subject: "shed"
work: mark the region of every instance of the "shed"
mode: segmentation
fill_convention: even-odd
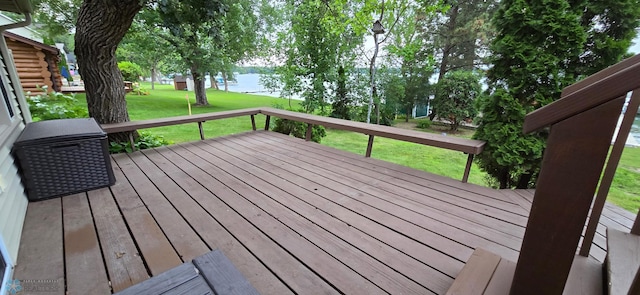
[[[28,92],[35,93],[42,91],[37,87],[47,86],[49,91],[61,91],[62,83],[62,77],[58,65],[60,52],[56,47],[47,45],[37,41],[6,31],[3,34],[8,47],[12,52],[13,57],[23,90]]]
[[[174,84],[175,90],[184,90],[188,88],[187,83],[187,77],[182,75],[176,75],[174,78]]]

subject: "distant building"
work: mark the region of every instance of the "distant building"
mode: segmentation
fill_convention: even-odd
[[[60,51],[55,47],[44,44],[41,36],[35,31],[27,27],[23,27],[2,32],[8,47],[11,50],[21,84],[24,91],[34,93],[42,92],[41,87],[46,86],[48,91],[61,91],[62,83],[62,77],[58,66]],[[14,23],[12,19],[4,15],[0,14],[0,25]]]
[[[9,32],[4,32],[3,35],[8,47],[12,52],[13,57],[23,90],[27,92],[35,93],[42,92],[42,87],[46,86],[48,91],[55,91],[60,92],[62,85],[62,77],[58,66],[60,51],[55,47]]]

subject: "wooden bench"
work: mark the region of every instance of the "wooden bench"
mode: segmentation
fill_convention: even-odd
[[[608,250],[606,262],[608,289],[608,294],[614,295],[638,294],[629,292],[635,278],[639,275],[638,271],[640,267],[640,236],[608,228],[607,231],[607,248]]]
[[[226,257],[220,250],[215,250],[196,258],[191,262],[186,262],[181,265],[167,271],[115,294],[121,295],[184,294],[248,295],[255,295],[260,294],[253,287]]]
[[[510,294],[510,290],[514,275],[516,264],[495,254],[478,247],[474,252],[463,268],[446,294],[451,295],[506,295]],[[572,265],[566,285],[563,294],[599,295],[603,295],[603,277],[602,264],[592,258],[576,256]]]

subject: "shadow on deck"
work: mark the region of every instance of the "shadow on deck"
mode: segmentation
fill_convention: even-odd
[[[350,153],[270,132],[258,131],[126,154],[112,156],[117,183],[110,188],[29,204],[15,276],[19,280],[55,280],[60,284],[53,294],[94,294],[116,292],[215,249],[220,249],[262,294],[338,294],[444,294],[476,248],[481,247],[517,262],[533,191],[498,191]],[[606,253],[605,226],[628,231],[636,216],[612,205],[606,205],[591,252],[593,258],[602,261]]]

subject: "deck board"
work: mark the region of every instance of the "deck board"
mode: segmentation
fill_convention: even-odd
[[[141,199],[152,212],[154,212],[155,220],[158,222],[182,261],[175,261],[173,267],[177,266],[184,261],[188,261],[211,250],[201,240],[196,233],[175,208],[168,198],[173,197],[175,192],[171,190],[163,190],[158,184],[162,185],[169,184],[165,181],[161,181],[154,183],[148,179],[140,168],[126,155],[122,154],[113,157],[120,168],[127,177]],[[145,170],[147,174],[157,175],[161,175],[159,170],[155,166]],[[145,156],[141,154],[134,154],[132,158],[137,159],[141,159]],[[157,257],[159,260],[163,257]]]
[[[444,294],[476,248],[482,247],[516,262],[534,191],[502,192],[371,158],[265,131],[257,131],[213,139],[112,156],[116,185],[82,194],[29,204],[15,278],[20,279],[59,279],[69,294],[85,293],[88,287],[95,293],[116,292],[214,249],[220,249],[256,289],[263,294]],[[606,253],[606,227],[628,230],[636,216],[607,203],[592,248],[592,256],[601,261]],[[82,229],[86,234],[81,237],[73,234]],[[86,280],[95,281],[96,287],[86,285]]]
[[[188,158],[201,157],[201,159],[193,160],[195,165],[199,167],[209,175],[238,193],[241,197],[224,198],[224,201],[237,212],[259,229],[264,232],[280,246],[307,265],[324,278],[330,281],[338,288],[346,293],[353,294],[381,294],[385,292],[369,280],[365,280],[357,273],[306,239],[300,239],[300,233],[282,225],[278,219],[286,216],[279,216],[284,212],[270,211],[264,211],[253,203],[248,198],[259,196],[261,192],[257,189],[250,187],[251,183],[246,183],[242,180],[250,181],[253,179],[243,177],[239,179],[232,174],[212,164],[207,155],[198,155],[198,151],[193,153],[194,149],[188,146],[182,150],[179,146],[170,147],[179,151],[191,151],[182,153]]]
[[[221,241],[225,241],[220,246],[239,269],[258,290],[273,290],[260,287],[260,283],[266,284],[276,282],[272,279],[255,280],[254,276],[264,276],[270,273],[261,273],[259,268],[255,269],[238,258],[248,256],[242,255],[233,255],[233,251],[243,246],[265,265],[263,269],[268,265],[269,269],[284,283],[295,292],[300,293],[306,290],[322,290],[327,294],[338,294],[334,289],[306,266],[287,253],[283,248],[279,247],[265,234],[252,225],[218,197],[239,198],[238,194],[202,171],[186,159],[167,147],[144,152],[150,154],[159,153],[169,161],[161,164],[163,169],[182,185],[189,187],[193,197],[197,200],[206,211],[217,219],[224,228],[234,235],[240,245],[226,249],[229,244],[223,235],[216,237]],[[272,291],[268,294],[287,294],[280,291]],[[211,193],[215,191],[215,196]],[[207,230],[202,233],[210,232]]]
[[[388,284],[387,291],[394,293],[426,293],[423,287],[417,286],[411,281],[378,262],[373,257],[366,255],[367,250],[371,253],[382,252],[382,256],[395,257],[391,254],[396,254],[395,259],[385,259],[384,263],[406,269],[419,263],[412,261],[406,257],[388,248],[382,249],[376,249],[376,243],[369,237],[363,236],[350,228],[347,224],[336,220],[330,215],[315,208],[302,200],[303,197],[313,198],[310,192],[271,174],[275,172],[256,169],[252,169],[247,172],[253,174],[251,184],[255,187],[260,187],[261,192],[281,204],[272,211],[285,212],[290,211],[290,215],[280,215],[279,219],[298,232],[311,230],[314,234],[309,236],[310,241],[333,256],[338,256],[340,252],[349,253],[343,261],[362,275],[379,284]],[[260,208],[269,208],[262,198],[256,198],[256,203],[261,203]],[[442,274],[432,272],[431,276],[443,278]],[[237,167],[250,167],[240,162],[236,162]],[[422,284],[427,286],[433,284],[433,280]],[[402,290],[408,287],[413,288],[413,292]],[[426,276],[422,275],[414,278],[420,280]],[[350,247],[347,243],[354,244],[357,248]],[[376,277],[385,273],[387,277]],[[418,271],[419,267],[415,267],[411,270]],[[398,289],[397,283],[403,288]],[[388,249],[388,254],[383,251]],[[400,262],[410,263],[405,265]],[[297,195],[301,199],[296,199]]]
[[[73,290],[79,294],[110,294],[111,290],[106,272],[105,266],[102,260],[102,256],[91,212],[86,193],[82,193],[66,197],[62,199],[63,207],[63,212],[65,264],[75,266],[66,268],[66,281],[68,289]]]
[[[14,274],[14,279],[23,281],[28,280],[36,281],[40,280],[55,281],[53,285],[46,284],[52,287],[47,294],[58,295],[65,294],[64,252],[62,226],[62,204],[60,199],[52,199],[33,203],[29,203],[25,219],[18,257]],[[31,292],[24,290],[26,294],[37,294],[37,292]]]
[[[390,181],[383,184],[390,190],[376,190],[369,188],[371,182],[363,181],[352,181],[347,177],[361,171],[347,172],[341,175],[335,175],[328,167],[324,169],[312,169],[308,172],[325,177],[317,181],[321,183],[331,183],[326,186],[334,188],[338,191],[350,191],[355,189],[361,193],[349,196],[360,200],[364,204],[375,205],[380,210],[388,212],[394,212],[394,215],[417,224],[422,224],[435,231],[438,235],[449,237],[459,237],[464,234],[460,228],[461,224],[473,225],[469,229],[478,230],[478,237],[492,237],[493,242],[497,240],[514,249],[519,249],[520,243],[515,237],[482,227],[478,227],[476,223],[468,222],[464,219],[450,214],[445,214],[441,211],[425,206],[420,202],[403,198],[388,198],[396,193],[394,189],[395,181]],[[275,156],[268,158],[269,154],[278,152],[272,148],[271,152],[264,151],[261,156],[265,157],[266,161],[273,162],[278,161]],[[499,223],[495,219],[484,218],[494,224]],[[227,145],[235,140],[231,139],[220,143]],[[252,153],[249,158],[260,157],[257,153]],[[244,145],[245,150],[252,148],[250,143]],[[362,198],[367,194],[377,197],[375,198]],[[465,255],[464,260],[468,259],[470,252]],[[460,213],[469,218],[469,213]],[[453,238],[457,241],[464,241],[464,239]],[[507,249],[495,249],[501,252]],[[291,165],[297,161],[289,161]],[[450,252],[456,248],[449,248]],[[416,198],[421,197],[417,194]],[[466,237],[472,239],[474,237]]]
[[[93,217],[102,249],[103,256],[111,283],[112,291],[117,292],[142,281],[150,277],[139,252],[135,242],[127,228],[126,224],[109,189],[104,188],[88,192],[88,196],[90,204],[93,210]]]
[[[139,248],[148,268],[152,275],[156,275],[175,267],[183,262],[180,258],[160,227],[131,185],[125,178],[123,173],[116,165],[112,165],[116,179],[120,180],[112,188],[113,194],[134,238],[137,242]],[[161,219],[166,218],[163,216],[157,216]],[[128,176],[133,179],[132,175]]]

